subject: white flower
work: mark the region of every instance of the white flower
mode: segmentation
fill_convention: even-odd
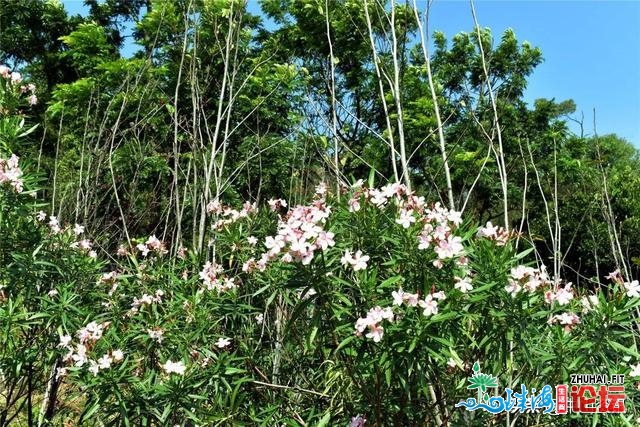
[[[585,296],[581,298],[581,303],[583,308],[582,312],[585,313],[596,309],[599,304],[599,300],[597,296],[595,295],[588,295],[590,296]]]
[[[569,303],[573,298],[573,293],[570,288],[571,288],[571,283],[567,283],[565,287],[563,288],[559,288],[557,292],[555,294],[555,301],[556,301],[561,305],[565,305]]]
[[[96,376],[100,368],[98,364],[93,360],[89,360],[90,366],[88,369],[94,376]]]
[[[438,306],[437,301],[431,296],[433,295],[427,295],[424,300],[419,301],[419,305],[424,309],[423,314],[424,316],[428,316],[437,314],[438,312]]]
[[[123,360],[124,356],[123,352],[120,350],[118,349],[112,352],[112,354],[113,360],[116,362]]]
[[[401,306],[404,301],[404,292],[401,287],[398,291],[393,291],[392,294],[393,300],[393,304],[396,305]]]
[[[184,375],[186,368],[183,362],[182,361],[174,362],[170,361],[172,360],[167,360],[167,362],[163,365],[162,366],[163,370],[168,374],[175,373],[179,375]]]
[[[509,279],[509,285],[504,289],[513,297],[514,297],[520,292],[521,288],[521,286],[515,281],[511,279]]]
[[[75,235],[79,235],[83,233],[84,232],[84,228],[82,225],[76,224],[75,225],[73,230]]]
[[[471,279],[468,277],[466,277],[462,279],[458,277],[455,277],[456,283],[454,284],[454,288],[459,290],[460,292],[465,293],[470,292],[473,288],[473,287],[471,283]]]
[[[416,219],[413,215],[413,211],[411,210],[407,210],[403,209],[401,210],[400,211],[400,217],[395,220],[396,223],[402,225],[404,229],[405,228],[409,228],[411,224],[411,223],[415,223]]]
[[[163,339],[163,330],[159,329],[154,330],[150,329],[147,330],[147,331],[150,338],[153,340],[157,341],[158,343],[162,343]]]
[[[384,332],[384,328],[378,324],[374,324],[369,326],[369,328],[370,332],[365,335],[367,338],[371,338],[375,343],[380,342],[380,341],[383,336]]]
[[[354,271],[362,270],[366,269],[367,265],[367,261],[371,258],[367,255],[362,255],[362,251],[358,250],[355,255],[352,262]]]
[[[97,362],[100,369],[107,369],[111,367],[112,360],[110,356],[108,354],[104,354]]]
[[[218,348],[224,348],[230,345],[231,341],[231,339],[227,338],[222,338],[222,337],[218,339],[215,344]]]
[[[632,369],[629,375],[633,377],[640,377],[640,363],[637,363],[639,364],[629,366],[632,368]]]
[[[60,341],[58,345],[60,347],[69,347],[70,342],[71,344],[72,337],[69,335],[62,335],[64,336],[60,337]]]
[[[626,291],[626,295],[629,297],[640,297],[640,285],[638,280],[634,280],[630,282],[626,282],[622,285],[625,287]]]

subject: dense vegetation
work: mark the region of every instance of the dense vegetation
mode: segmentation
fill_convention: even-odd
[[[638,392],[631,376],[640,374],[638,338],[640,251],[640,156],[637,149],[616,135],[573,135],[566,125],[575,112],[574,102],[539,99],[531,106],[522,99],[528,78],[543,59],[542,51],[507,31],[498,38],[478,25],[451,37],[427,27],[425,4],[326,0],[262,0],[260,15],[250,14],[243,2],[232,0],[86,0],[89,16],[69,16],[58,2],[0,0],[0,369],[0,426],[11,425],[490,425],[582,425],[584,417],[473,413],[454,406],[471,395],[465,384],[475,361],[501,381],[500,388],[568,383],[569,373],[627,373],[627,414],[589,417],[588,424],[635,425]],[[123,46],[138,48],[131,57],[120,56]]]

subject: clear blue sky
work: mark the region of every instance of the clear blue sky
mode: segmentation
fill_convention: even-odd
[[[476,0],[475,6],[480,26],[491,28],[497,42],[504,29],[510,28],[514,30],[519,41],[528,41],[542,50],[545,61],[538,66],[529,80],[529,86],[525,94],[526,100],[530,102],[537,98],[554,98],[558,101],[573,99],[577,105],[576,118],[583,112],[585,134],[593,134],[593,109],[596,109],[596,129],[599,134],[616,133],[640,148],[640,0],[616,1],[612,0],[568,1]],[[432,6],[430,21],[431,30],[442,30],[449,38],[458,32],[472,30],[473,23],[468,0],[435,0]],[[83,9],[81,0],[62,0],[69,13],[80,13]],[[248,0],[252,13],[258,9],[257,0]],[[577,125],[571,125],[574,131],[579,132]],[[426,0],[418,0],[424,6]]]
[[[596,129],[599,134],[616,133],[640,148],[640,0],[618,1],[516,1],[475,0],[475,8],[480,25],[491,29],[497,41],[505,28],[513,28],[519,41],[528,41],[542,50],[545,61],[538,66],[530,78],[525,96],[528,103],[537,98],[554,98],[558,101],[573,99],[577,105],[577,116],[584,112],[585,134],[593,134],[593,109],[596,108]],[[469,31],[474,27],[468,1],[436,0],[431,7],[430,27],[444,31],[448,38],[459,31]],[[573,131],[578,132],[578,126],[572,126]]]

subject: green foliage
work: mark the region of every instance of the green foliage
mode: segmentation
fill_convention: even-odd
[[[638,369],[637,294],[633,279],[640,271],[639,154],[633,146],[614,135],[587,137],[570,134],[566,120],[577,108],[572,100],[540,99],[528,106],[522,97],[529,77],[542,60],[542,50],[518,39],[511,28],[498,37],[487,28],[447,37],[436,30],[430,59],[456,207],[464,207],[465,221],[438,205],[423,202],[445,199],[446,187],[434,102],[411,5],[394,5],[394,28],[387,2],[283,0],[260,1],[264,14],[252,16],[243,1],[88,0],[89,17],[70,17],[56,1],[0,1],[0,62],[19,67],[38,90],[0,68],[0,327],[6,350],[0,353],[0,424],[150,425],[344,425],[360,413],[370,425],[491,425],[507,423],[507,416],[460,410],[455,404],[471,395],[466,382],[475,375],[480,392],[491,393],[494,377],[502,388],[567,383],[569,373],[626,373]],[[373,181],[395,181],[390,142],[403,131],[414,195],[395,184],[374,189]],[[503,216],[499,155],[505,156],[509,230],[474,226]],[[637,418],[637,391],[628,386],[628,415],[593,419],[594,424],[627,425]],[[518,425],[579,425],[577,415],[550,419],[529,415],[518,418]],[[124,21],[136,27],[132,38],[140,49],[133,58],[121,58]],[[495,99],[504,152],[498,152],[491,89]],[[346,178],[368,176],[369,186],[345,186]],[[372,34],[367,33],[366,11],[371,18]],[[375,65],[370,36],[377,48]]]

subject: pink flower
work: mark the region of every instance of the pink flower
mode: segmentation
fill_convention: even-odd
[[[316,195],[321,196],[325,195],[327,191],[327,186],[326,184],[322,182],[316,186],[315,191]]]
[[[484,237],[491,238],[496,236],[497,235],[498,227],[493,225],[491,221],[488,221],[485,226],[479,229],[477,235],[480,237]]]
[[[123,245],[119,245],[117,252],[117,256],[124,256],[128,255],[128,251],[127,250]]]
[[[413,211],[409,210],[401,209],[400,212],[400,217],[395,220],[396,223],[402,225],[403,228],[409,228],[416,220],[416,219],[413,215]]]
[[[569,303],[573,298],[573,291],[569,288],[571,288],[571,283],[567,283],[565,287],[563,288],[559,288],[556,293],[555,296],[555,300],[561,305],[565,305]]]
[[[11,76],[11,82],[14,84],[18,84],[22,82],[22,77],[20,73],[18,72],[12,72],[10,76]]]
[[[66,348],[70,347],[70,345],[72,338],[70,335],[64,335],[60,337],[60,341],[58,345],[58,347],[62,347]]]
[[[509,279],[509,285],[504,289],[513,297],[515,297],[521,290],[522,289],[520,285],[515,280],[511,279]]]
[[[362,416],[359,414],[354,417],[351,418],[350,422],[348,427],[365,427],[365,424],[367,420]]]
[[[111,367],[112,359],[108,354],[105,354],[97,361],[99,369],[107,369]]]
[[[440,259],[452,258],[462,253],[463,249],[464,249],[461,243],[461,237],[449,235],[446,240],[441,240],[438,242],[438,246],[434,248],[435,251]]]
[[[585,296],[581,298],[581,303],[583,308],[582,311],[583,314],[597,309],[597,307],[599,304],[599,300],[597,296],[598,295],[588,295],[590,296]]]
[[[159,328],[154,328],[156,329],[147,329],[147,332],[150,338],[160,344],[163,341],[164,337],[164,332],[163,330]]]
[[[353,197],[355,198],[351,198],[348,202],[349,208],[349,212],[356,212],[360,210],[361,208],[360,201],[359,203],[359,198]]]
[[[511,274],[512,278],[516,280],[520,280],[534,273],[534,269],[530,267],[520,265],[516,267],[511,269]]]
[[[442,301],[446,299],[446,296],[444,292],[443,291],[439,291],[431,294],[434,299]]]
[[[423,315],[427,317],[431,315],[434,315],[438,313],[438,304],[436,300],[431,296],[433,295],[427,295],[424,300],[419,301],[419,303],[420,307],[424,309],[423,314]]]
[[[564,326],[565,332],[570,332],[575,326],[581,322],[579,316],[572,312],[566,312],[559,315],[556,315],[550,318],[548,322],[550,324],[554,324],[558,322]]]
[[[462,213],[457,211],[449,211],[447,220],[457,226],[461,224],[462,222],[462,216],[461,218]]]
[[[327,248],[335,246],[335,239],[334,241],[335,234],[330,231],[320,231],[315,241],[315,245],[320,247],[323,251],[329,249]]]
[[[369,326],[369,332],[365,335],[367,338],[371,338],[375,343],[380,342],[380,341],[383,336],[384,332],[384,328],[379,325],[375,324]]]
[[[401,287],[398,291],[393,291],[392,294],[393,300],[393,304],[396,305],[401,306],[404,301],[404,292]]]
[[[367,266],[367,261],[371,258],[367,255],[362,255],[362,251],[358,250],[355,255],[352,261],[353,269],[355,271],[364,270]]]
[[[465,293],[469,292],[469,291],[473,290],[473,287],[471,283],[471,279],[468,277],[462,278],[456,277],[453,279],[457,282],[454,284],[454,288],[459,290],[460,292]]]
[[[276,211],[283,207],[287,207],[287,202],[283,199],[271,199],[267,202],[269,206],[272,211]]]
[[[150,250],[150,248],[146,245],[141,243],[136,246],[136,247],[141,253],[143,257],[146,257],[148,254]]]
[[[346,266],[351,264],[353,258],[350,250],[345,250],[345,252],[343,256],[341,258],[341,264]]]
[[[28,101],[29,105],[33,106],[37,104],[38,103],[38,99],[36,95],[33,94],[28,97]]]
[[[616,270],[610,273],[608,274],[610,275],[605,276],[605,278],[615,282],[622,282],[622,277],[619,269],[616,269]]]
[[[218,214],[222,212],[222,207],[221,203],[217,200],[208,203],[206,207],[206,212],[211,213]]]

